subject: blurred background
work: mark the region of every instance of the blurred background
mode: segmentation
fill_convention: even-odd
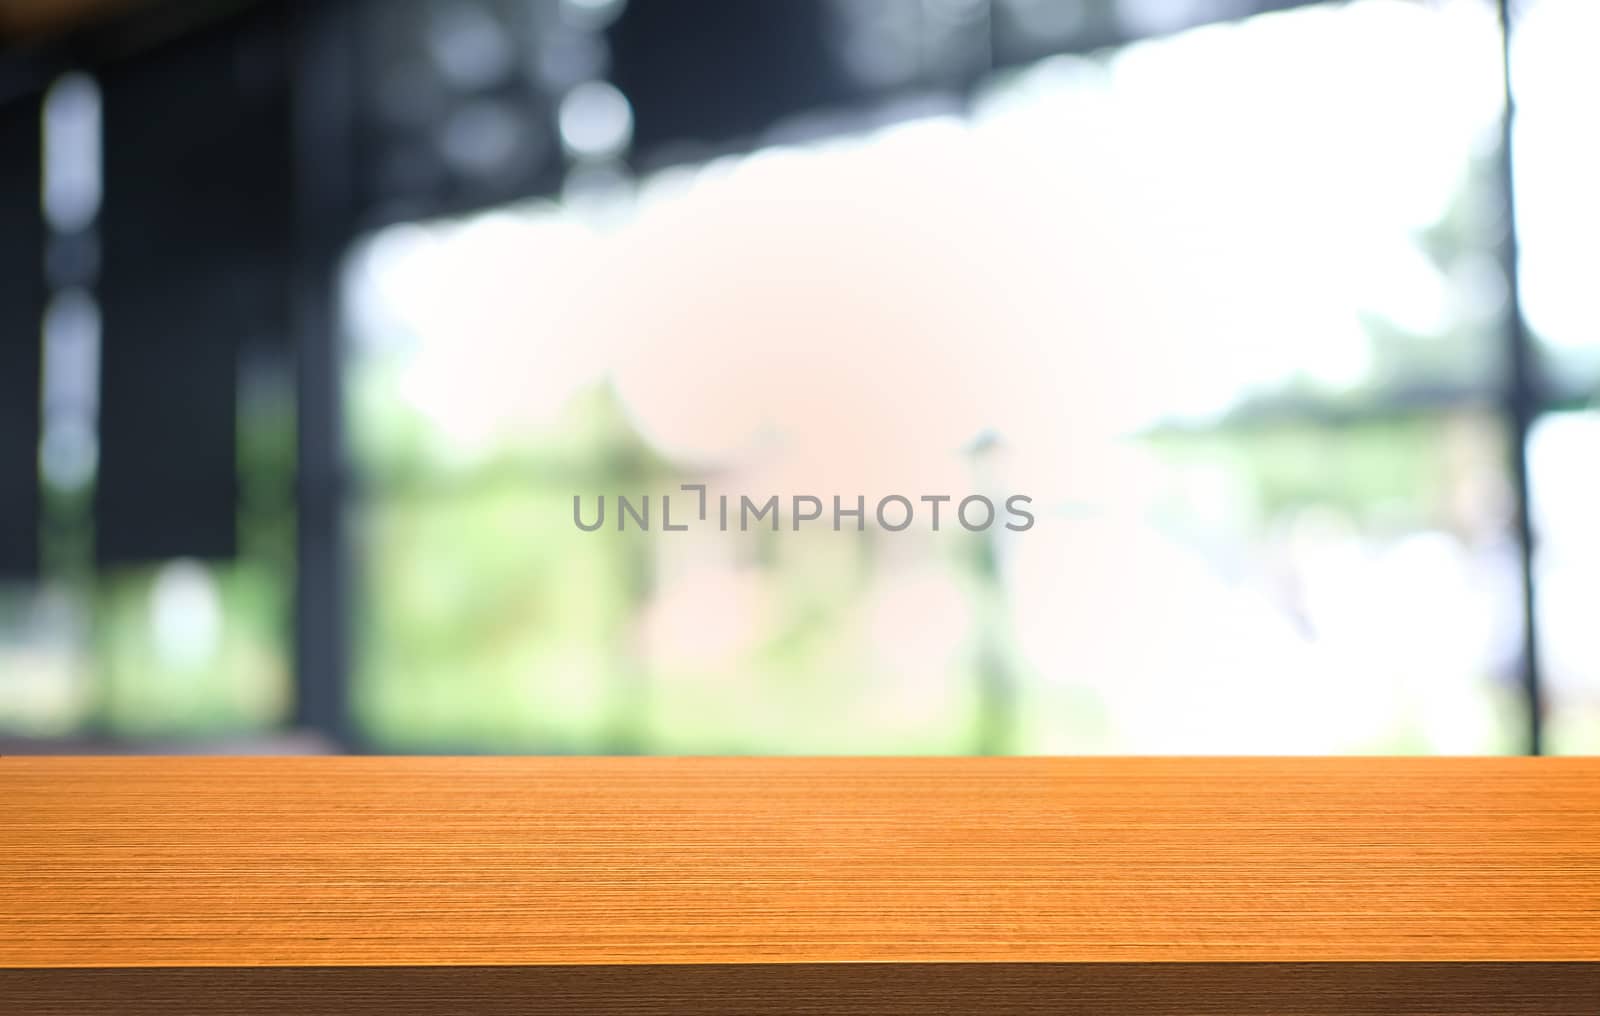
[[[759,4],[736,0],[0,0],[0,751],[651,753],[1578,753],[1600,751],[1600,318],[1599,5],[1589,0],[811,0]],[[583,533],[572,525],[572,496],[664,494],[696,481],[735,495],[1028,493],[1039,520],[1029,532],[907,529]]]

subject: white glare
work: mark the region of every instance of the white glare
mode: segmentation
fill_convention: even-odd
[[[92,78],[82,72],[62,76],[46,95],[43,112],[44,166],[43,205],[47,220],[54,230],[65,233],[76,232],[92,223],[99,210],[102,193],[101,168],[101,101],[98,87]]]
[[[572,155],[586,159],[601,159],[616,156],[625,150],[631,139],[633,126],[632,111],[625,96],[613,86],[603,81],[592,81],[577,86],[562,100],[559,111],[559,128],[563,144]]]
[[[215,580],[203,564],[190,560],[177,560],[164,565],[155,578],[149,598],[150,622],[155,646],[163,659],[174,666],[191,667],[205,663],[215,652],[221,639],[222,621],[222,602]]]

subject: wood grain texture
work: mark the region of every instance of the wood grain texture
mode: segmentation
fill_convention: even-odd
[[[350,1011],[372,979],[412,988],[383,998],[388,1012],[500,1009],[466,996],[497,984],[550,999],[593,997],[551,1012],[721,1012],[713,1006],[662,1002],[734,986],[743,1011],[799,1011],[797,999],[826,1000],[815,978],[844,992],[841,1012],[864,990],[898,997],[1010,998],[994,979],[1053,1010],[1173,980],[1213,987],[1159,995],[1186,1008],[1122,1007],[1121,1012],[1600,1012],[1600,759],[619,759],[475,758],[81,759],[1,758],[0,763],[0,969],[0,997],[33,1001],[16,1011],[71,1012],[99,986],[156,1011],[191,978],[235,993],[230,1012],[282,995],[284,984],[323,984],[331,1010],[299,1000],[300,1011]],[[1480,1011],[1445,996],[1376,990],[1394,975],[1413,987],[1426,975],[1492,1004]],[[1343,1008],[1315,1008],[1284,979],[1289,969],[1329,986]],[[985,1011],[1048,1011],[1010,1004]]]
[[[547,759],[543,758],[89,759],[4,758],[0,772],[0,966],[724,963],[772,962],[1431,961],[1600,960],[1600,760],[1592,759]]]

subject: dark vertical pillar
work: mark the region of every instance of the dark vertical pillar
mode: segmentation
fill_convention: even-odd
[[[1527,449],[1531,425],[1544,404],[1535,353],[1525,323],[1521,299],[1514,174],[1514,144],[1515,103],[1511,83],[1511,42],[1513,23],[1508,0],[1499,0],[1502,35],[1502,61],[1505,83],[1502,129],[1500,186],[1505,228],[1502,257],[1508,292],[1505,332],[1506,380],[1502,398],[1505,416],[1509,423],[1510,465],[1516,499],[1516,531],[1520,552],[1520,585],[1524,630],[1520,679],[1527,710],[1526,751],[1534,756],[1542,753],[1544,708],[1537,606],[1535,554],[1536,541],[1531,512],[1532,497]]]
[[[295,240],[294,313],[297,402],[297,497],[295,629],[296,719],[299,724],[349,748],[354,743],[350,696],[350,551],[346,532],[345,501],[348,473],[344,454],[341,345],[339,341],[337,286],[340,253],[349,237],[354,215],[354,11],[348,2],[302,0],[292,7]]]
[[[41,406],[41,324],[45,286],[43,271],[44,230],[41,203],[41,108],[38,96],[15,99],[0,106],[0,230],[0,578],[33,576],[39,567],[39,491],[38,460]]]

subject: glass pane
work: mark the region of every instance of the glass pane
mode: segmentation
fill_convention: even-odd
[[[1600,277],[1600,249],[1593,240],[1600,232],[1600,136],[1587,127],[1594,117],[1594,97],[1600,94],[1600,68],[1590,44],[1600,30],[1600,5],[1583,0],[1530,0],[1513,6],[1521,13],[1513,24],[1512,77],[1516,107],[1514,146],[1521,278],[1526,316],[1543,349],[1556,390],[1567,398],[1588,399],[1600,392],[1600,306],[1593,297],[1593,282]]]
[[[277,364],[252,363],[242,376],[239,422],[239,480],[238,553],[232,561],[176,560],[100,573],[93,581],[95,618],[88,660],[97,697],[95,719],[102,732],[126,738],[218,738],[268,730],[288,724],[293,711],[290,648],[293,563],[293,405]]]
[[[290,490],[293,456],[292,401],[270,370],[252,369],[244,372],[239,422],[239,554],[231,561],[174,560],[101,571],[93,563],[92,490],[95,456],[91,445],[83,469],[66,474],[49,470],[48,448],[44,449],[43,578],[37,584],[0,589],[0,737],[75,737],[97,739],[206,743],[287,725],[292,712],[290,618],[293,548],[293,511]]]
[[[15,591],[6,600],[0,630],[0,736],[50,737],[75,735],[175,739],[226,736],[272,728],[287,722],[291,706],[287,645],[287,591],[280,575],[256,560],[214,565],[181,559],[150,567],[120,570],[89,583],[52,580],[33,593]]]
[[[1533,507],[1537,531],[1538,618],[1547,688],[1549,751],[1558,754],[1600,754],[1600,645],[1594,637],[1595,604],[1600,604],[1600,535],[1595,524],[1600,515],[1600,412],[1557,413],[1540,421],[1530,436],[1529,457]]]
[[[59,736],[75,731],[92,707],[92,693],[82,649],[88,638],[90,614],[82,597],[58,582],[31,587],[9,584],[0,590],[0,733],[36,737]]]
[[[382,745],[398,748],[594,751],[606,746],[617,685],[630,661],[626,639],[633,587],[628,575],[637,540],[583,541],[585,534],[549,524],[569,509],[562,494],[525,486],[486,484],[454,496],[401,495],[378,502],[363,514],[362,554],[368,563],[363,591],[361,671],[356,685],[359,714],[369,735]]]
[[[180,560],[149,568],[126,571],[102,580],[99,596],[94,664],[100,674],[102,720],[109,732],[128,737],[223,735],[275,726],[286,721],[291,706],[283,636],[284,590],[271,573],[248,563],[212,566],[196,561]]]
[[[824,142],[786,145],[456,221],[401,226],[369,238],[348,266],[354,440],[371,484],[360,514],[365,573],[360,709],[380,742],[662,751],[1495,751],[1510,748],[1517,718],[1508,684],[1516,600],[1500,430],[1484,413],[1505,286],[1495,267],[1492,177],[1499,105],[1498,33],[1490,4],[1368,1],[1258,17],[1087,57],[1055,59],[990,83],[967,115],[919,119]],[[951,515],[965,497],[1027,495],[1036,524],[963,527]],[[780,529],[718,525],[717,497],[779,498]],[[650,531],[617,532],[618,493],[655,508]],[[591,512],[605,496],[614,514],[592,534],[574,522],[573,497]],[[833,527],[832,499],[861,496],[867,519]],[[897,495],[917,514],[903,531],[874,511]],[[705,484],[712,508],[704,520],[681,484]],[[818,498],[822,521],[797,520],[800,495]],[[934,531],[929,497],[949,495]]]
[[[1338,428],[1284,424],[1163,433],[1142,441],[1096,510],[1017,546],[1010,593],[1025,676],[1023,751],[1354,753],[1493,753],[1519,750],[1522,713],[1513,678],[1519,645],[1517,553],[1505,533],[1510,499],[1503,478],[1504,439],[1496,420],[1476,413],[1368,420]]]

